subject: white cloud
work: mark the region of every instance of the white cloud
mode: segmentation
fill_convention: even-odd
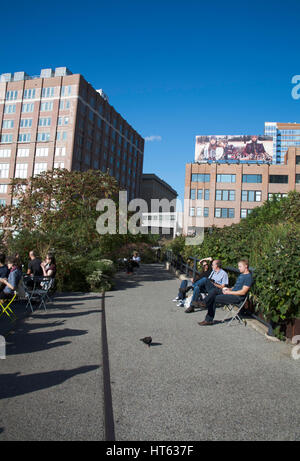
[[[157,135],[151,135],[153,136],[149,136],[145,137],[145,141],[147,142],[160,141],[162,140],[162,137]]]

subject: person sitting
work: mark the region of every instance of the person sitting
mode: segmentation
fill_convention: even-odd
[[[5,265],[6,258],[5,254],[1,253],[0,256],[0,278],[4,278],[7,279],[9,274],[9,270],[6,264]]]
[[[9,257],[7,261],[7,265],[9,270],[8,278],[0,278],[0,283],[5,284],[4,288],[0,291],[0,299],[8,299],[12,298],[14,293],[17,289],[22,276],[22,272],[19,267],[18,267],[16,258],[12,256],[13,257]]]
[[[199,325],[204,326],[209,325],[213,325],[216,307],[217,304],[225,305],[230,304],[238,304],[244,300],[253,282],[253,278],[251,273],[249,270],[249,261],[243,259],[238,262],[238,266],[240,273],[233,288],[224,287],[221,294],[219,291],[213,291],[209,292],[207,297],[203,301],[203,307],[206,307],[208,310],[205,320],[201,322],[198,322]]]
[[[43,276],[43,271],[41,267],[41,262],[40,258],[38,258],[35,251],[31,251],[30,250],[29,255],[30,260],[28,266],[27,275],[39,276]]]
[[[47,277],[55,278],[56,272],[56,261],[54,255],[50,253],[49,252],[46,256],[45,261],[44,260],[41,264],[41,266],[43,273],[44,276]]]
[[[202,259],[199,264],[202,264],[202,270],[199,274],[195,274],[195,278],[192,278],[193,271],[191,270],[189,271],[190,279],[188,280],[183,280],[181,283],[177,297],[172,301],[174,302],[178,301],[177,302],[177,306],[179,307],[183,307],[187,292],[192,289],[193,289],[196,283],[203,278],[207,278],[210,274],[211,272],[211,268],[208,262],[207,261]]]
[[[207,293],[213,290],[219,290],[218,294],[222,293],[221,289],[228,285],[228,274],[222,269],[220,260],[213,260],[212,265],[212,270],[208,278],[203,279],[196,283],[194,287],[193,297],[191,303],[190,307],[185,310],[185,313],[189,313],[194,312],[195,307],[204,307],[198,301],[199,296],[201,292],[203,293]]]
[[[126,263],[127,270],[127,274],[132,274],[134,269],[134,267],[140,267],[141,258],[140,257],[137,251],[135,251],[134,250],[133,255]]]

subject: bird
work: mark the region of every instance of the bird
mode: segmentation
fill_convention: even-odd
[[[142,338],[139,340],[142,341],[150,347],[150,346],[152,342],[152,337],[150,336]]]

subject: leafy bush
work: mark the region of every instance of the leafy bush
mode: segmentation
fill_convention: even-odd
[[[103,273],[103,271],[99,270],[95,270],[88,276],[87,277],[87,281],[90,285],[92,291],[99,292],[109,291],[112,287],[112,284],[108,276]]]

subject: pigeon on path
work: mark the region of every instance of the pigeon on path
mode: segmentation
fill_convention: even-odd
[[[150,346],[152,342],[152,337],[150,336],[142,338],[139,340],[142,341],[150,347]]]

